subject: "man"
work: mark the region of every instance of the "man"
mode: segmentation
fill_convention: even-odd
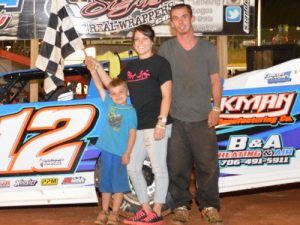
[[[177,222],[187,222],[189,218],[189,210],[191,206],[192,199],[192,195],[189,191],[189,186],[192,167],[195,166],[197,186],[196,196],[202,216],[210,223],[222,223],[222,219],[219,213],[220,207],[218,184],[219,173],[217,149],[218,149],[216,135],[214,127],[218,124],[222,91],[222,84],[218,72],[218,62],[215,47],[208,41],[199,39],[194,35],[194,31],[192,25],[195,19],[193,16],[191,6],[186,4],[179,4],[172,7],[170,14],[171,27],[176,31],[176,38],[171,39],[162,44],[159,50],[159,54],[167,58],[172,67],[173,81],[171,116],[174,118],[172,131],[172,135],[168,152],[168,165],[170,181],[169,187],[169,191],[174,202],[174,215],[173,220]],[[211,99],[213,99],[213,108],[211,105]]]

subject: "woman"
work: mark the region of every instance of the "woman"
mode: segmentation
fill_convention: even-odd
[[[153,49],[155,34],[151,26],[147,25],[142,25],[134,29],[132,39],[134,48],[138,55],[138,59],[130,61],[120,74],[120,78],[128,81],[128,85],[132,103],[137,112],[138,122],[138,127],[136,141],[132,151],[130,161],[127,167],[128,173],[142,208],[133,218],[124,220],[124,224],[149,224],[153,223],[158,224],[162,223],[161,209],[165,202],[168,188],[168,175],[166,162],[167,148],[167,142],[171,132],[170,116],[168,116],[171,102],[171,98],[172,78],[170,65],[166,59],[154,53]],[[142,172],[143,162],[148,154],[155,177],[156,190],[154,196],[154,203],[153,210],[150,206],[147,191],[147,185]],[[111,79],[103,69],[98,62],[90,57],[86,57],[86,64],[89,70],[96,70],[103,83],[107,86]]]

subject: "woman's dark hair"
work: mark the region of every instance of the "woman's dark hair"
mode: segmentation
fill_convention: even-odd
[[[171,7],[170,14],[171,16],[172,11],[176,9],[186,8],[188,11],[191,17],[192,16],[193,16],[192,8],[191,5],[187,4],[183,4],[185,3],[181,4],[178,4]]]
[[[154,30],[153,29],[150,25],[144,24],[145,25],[141,25],[135,28],[134,28],[133,32],[132,41],[134,41],[135,33],[138,31],[142,33],[142,34],[146,36],[153,42],[154,42],[155,34]]]

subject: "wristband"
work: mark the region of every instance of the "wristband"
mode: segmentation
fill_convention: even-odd
[[[167,121],[167,117],[163,116],[160,115],[158,118],[159,121],[165,124]]]
[[[220,113],[221,111],[219,107],[215,106],[211,109],[214,111]]]
[[[156,126],[154,127],[162,129],[166,129],[166,126],[164,125],[156,124]]]

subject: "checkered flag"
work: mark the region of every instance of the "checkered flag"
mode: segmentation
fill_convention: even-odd
[[[54,90],[59,86],[64,85],[64,76],[63,72],[64,64],[64,59],[69,55],[77,50],[84,48],[82,40],[79,37],[76,31],[65,7],[65,0],[52,0],[52,2],[48,24],[45,33],[41,47],[40,53],[36,61],[36,67],[42,70],[47,72],[47,76],[44,81],[44,87],[46,94],[47,94]]]

